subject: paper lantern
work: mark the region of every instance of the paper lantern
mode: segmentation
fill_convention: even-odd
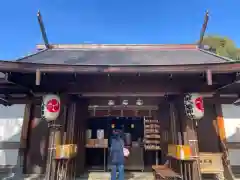
[[[137,99],[136,104],[138,106],[142,106],[143,104],[143,100],[139,99]]]
[[[52,94],[48,94],[48,95],[43,96],[42,105],[42,116],[45,120],[49,121],[53,121],[57,119],[59,115],[61,107],[60,97],[56,95]]]
[[[187,93],[184,98],[184,102],[185,110],[187,117],[193,120],[198,120],[202,118],[203,118],[204,114],[204,107],[203,98],[200,94],[194,93]]]
[[[115,101],[113,100],[109,100],[108,103],[109,106],[114,106],[115,105]]]
[[[128,100],[123,100],[122,103],[122,105],[127,106],[128,104]]]

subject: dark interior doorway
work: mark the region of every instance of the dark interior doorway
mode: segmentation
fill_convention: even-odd
[[[151,166],[156,163],[156,155],[155,151],[145,151],[143,142],[144,136],[144,117],[127,117],[109,116],[107,117],[93,117],[88,120],[87,128],[91,130],[91,139],[97,139],[97,131],[100,129],[104,131],[104,139],[108,139],[108,146],[109,148],[112,133],[113,129],[119,129],[123,131],[125,135],[124,137],[125,145],[129,147],[131,155],[125,162],[125,169],[132,171],[146,171],[151,170]],[[107,166],[108,162],[108,147],[105,152],[103,148],[86,148],[86,159],[85,166],[88,170],[95,171],[99,171],[108,170]],[[157,153],[159,154],[159,162],[161,162],[161,153]]]

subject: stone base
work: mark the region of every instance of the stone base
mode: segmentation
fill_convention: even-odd
[[[125,179],[130,180],[154,180],[153,173],[149,172],[126,172],[125,175]],[[78,180],[110,180],[110,173],[108,172],[91,172],[87,174],[86,174],[79,178],[76,179]]]

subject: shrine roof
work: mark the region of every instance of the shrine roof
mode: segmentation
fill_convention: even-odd
[[[208,71],[214,73],[234,73],[240,71],[240,62],[234,61],[230,59],[216,55],[203,49],[198,48],[196,45],[148,45],[133,45],[135,44],[127,45],[123,45],[111,44],[113,45],[102,44],[60,45],[55,44],[46,49],[44,45],[37,45],[38,52],[18,59],[15,61],[0,61],[0,72],[21,72],[23,73],[39,71],[49,73],[127,73],[202,73]]]
[[[198,48],[198,46],[185,44],[179,45],[159,45],[143,44],[139,45],[131,44],[122,45],[116,44],[108,45],[110,44],[69,44],[71,45],[63,44],[56,45],[51,45],[51,48],[45,49],[44,45],[37,45],[38,52],[29,56],[18,59],[18,61],[32,63],[50,64],[81,65],[149,65],[174,65],[197,64],[220,63],[224,63],[231,60],[217,55],[209,52],[203,49]]]

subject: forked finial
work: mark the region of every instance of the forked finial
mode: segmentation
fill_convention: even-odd
[[[40,27],[40,29],[44,43],[46,48],[49,49],[50,47],[47,36],[44,25],[40,11],[39,9],[37,15],[39,25]]]

